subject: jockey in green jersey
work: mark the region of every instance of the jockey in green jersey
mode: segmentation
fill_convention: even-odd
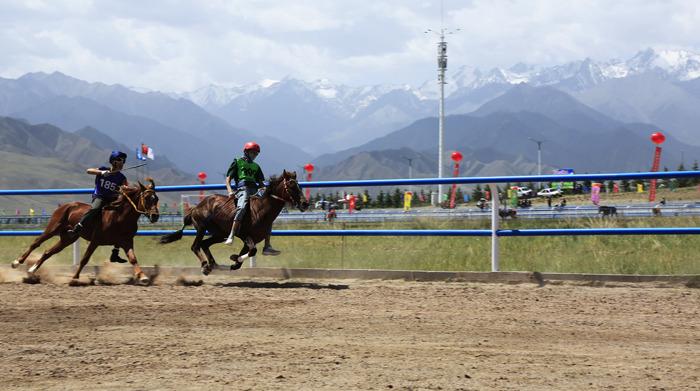
[[[225,244],[232,244],[234,236],[238,234],[244,217],[248,210],[249,199],[251,195],[256,194],[261,187],[264,187],[264,176],[260,167],[254,160],[260,152],[260,146],[254,142],[249,142],[244,145],[244,153],[243,157],[235,159],[231,164],[226,175],[226,185],[229,196],[235,195],[237,199],[237,209],[234,216],[234,220],[231,232],[225,242]],[[280,251],[273,249],[270,243],[270,233],[268,232],[263,250],[263,255],[279,255]]]

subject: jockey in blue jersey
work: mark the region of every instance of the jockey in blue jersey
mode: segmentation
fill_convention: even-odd
[[[229,197],[235,195],[237,202],[237,207],[231,232],[225,242],[228,245],[232,244],[234,236],[238,234],[244,217],[248,211],[249,198],[258,192],[260,188],[264,187],[264,176],[260,167],[254,160],[260,152],[260,146],[254,142],[249,142],[244,145],[243,157],[235,159],[231,164],[226,175],[226,186],[228,191]],[[280,251],[272,248],[270,241],[270,233],[268,233],[265,239],[265,244],[263,250],[263,255],[279,255]]]
[[[127,157],[126,153],[116,150],[111,152],[109,159],[111,167],[101,166],[98,168],[89,168],[86,170],[87,174],[95,175],[95,188],[92,195],[92,202],[91,209],[82,217],[80,221],[73,229],[68,231],[71,235],[78,236],[86,224],[99,217],[103,208],[115,200],[119,195],[119,188],[124,185],[128,186],[127,178],[121,173]],[[116,245],[112,251],[110,262],[123,263],[128,262],[119,257],[119,249]]]

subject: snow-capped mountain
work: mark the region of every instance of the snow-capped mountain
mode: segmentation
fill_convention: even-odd
[[[700,77],[700,54],[686,50],[656,50],[650,48],[639,52],[628,60],[624,61],[615,59],[599,62],[589,58],[560,65],[544,67],[519,63],[509,68],[494,68],[486,71],[465,64],[446,74],[445,97],[466,90],[474,90],[494,84],[512,84],[528,83],[535,86],[557,85],[570,90],[580,90],[594,86],[608,80],[653,72],[675,81],[686,81]],[[265,90],[271,94],[284,83],[296,83],[298,87],[312,92],[318,97],[327,101],[352,117],[381,96],[395,90],[404,90],[414,95],[421,100],[430,100],[439,98],[439,87],[436,80],[430,80],[415,88],[408,85],[379,85],[354,87],[336,84],[326,79],[307,82],[288,78],[281,81],[265,80],[259,83],[230,87],[210,85],[191,92],[178,94],[207,109],[219,109],[244,94],[257,94],[260,98],[266,94],[258,94]]]
[[[572,90],[581,90],[601,83],[607,80],[621,78],[653,72],[673,81],[686,81],[700,77],[700,54],[685,50],[655,50],[650,48],[639,52],[627,61],[613,60],[598,62],[589,58],[564,64],[547,67],[538,67],[520,63],[508,69],[496,68],[484,72],[476,68],[465,66],[459,67],[448,80],[448,84],[452,86],[445,91],[447,96],[463,88],[476,89],[492,84],[513,84],[528,83],[535,86],[556,85],[560,84],[565,88]],[[425,88],[437,90],[433,83],[425,83]]]
[[[436,79],[427,81],[420,86],[396,85],[350,86],[338,84],[326,79],[308,81],[286,78],[279,81],[269,81],[234,87],[209,86],[181,95],[237,127],[280,138],[293,134],[305,140],[315,140],[304,144],[307,152],[316,153],[342,149],[365,141],[367,136],[381,136],[421,118],[437,114],[439,87]],[[515,85],[527,83],[533,86],[550,86],[568,92],[593,107],[611,116],[622,115],[628,120],[648,121],[650,116],[640,114],[665,103],[654,98],[654,104],[628,102],[625,90],[619,101],[627,101],[627,112],[618,104],[606,108],[607,99],[586,92],[617,80],[649,75],[662,79],[662,83],[683,83],[700,77],[700,54],[687,50],[645,49],[627,60],[598,61],[588,58],[563,64],[545,67],[520,63],[508,68],[496,68],[485,70],[466,65],[448,70],[445,88],[447,114],[459,114],[473,112],[486,102],[499,96]],[[658,125],[689,134],[688,130],[677,129],[681,125],[678,119],[656,118]],[[679,92],[674,99],[683,100],[688,93]],[[682,104],[673,103],[677,107],[691,107],[687,102]],[[617,92],[610,87],[608,94]]]

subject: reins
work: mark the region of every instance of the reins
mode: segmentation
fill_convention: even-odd
[[[271,197],[278,200],[285,202],[285,203],[288,202],[294,205],[296,205],[296,204],[291,198],[291,197],[287,184],[288,177],[283,179],[284,188],[285,192],[289,198],[289,200],[271,193],[270,194]]]
[[[119,192],[125,196],[125,197],[133,207],[137,213],[141,214],[146,215],[149,213],[147,211],[143,210],[139,210],[139,209],[136,205],[131,199],[127,193],[120,188]],[[144,192],[140,193],[139,198],[140,203],[143,204],[144,194],[149,191],[154,191],[150,189],[146,189]]]

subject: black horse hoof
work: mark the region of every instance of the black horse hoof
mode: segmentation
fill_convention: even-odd
[[[211,268],[207,266],[202,266],[201,270],[202,274],[206,276],[210,274],[211,272]]]
[[[243,264],[243,262],[237,262],[232,265],[231,265],[230,269],[233,270],[237,270],[241,268]]]

